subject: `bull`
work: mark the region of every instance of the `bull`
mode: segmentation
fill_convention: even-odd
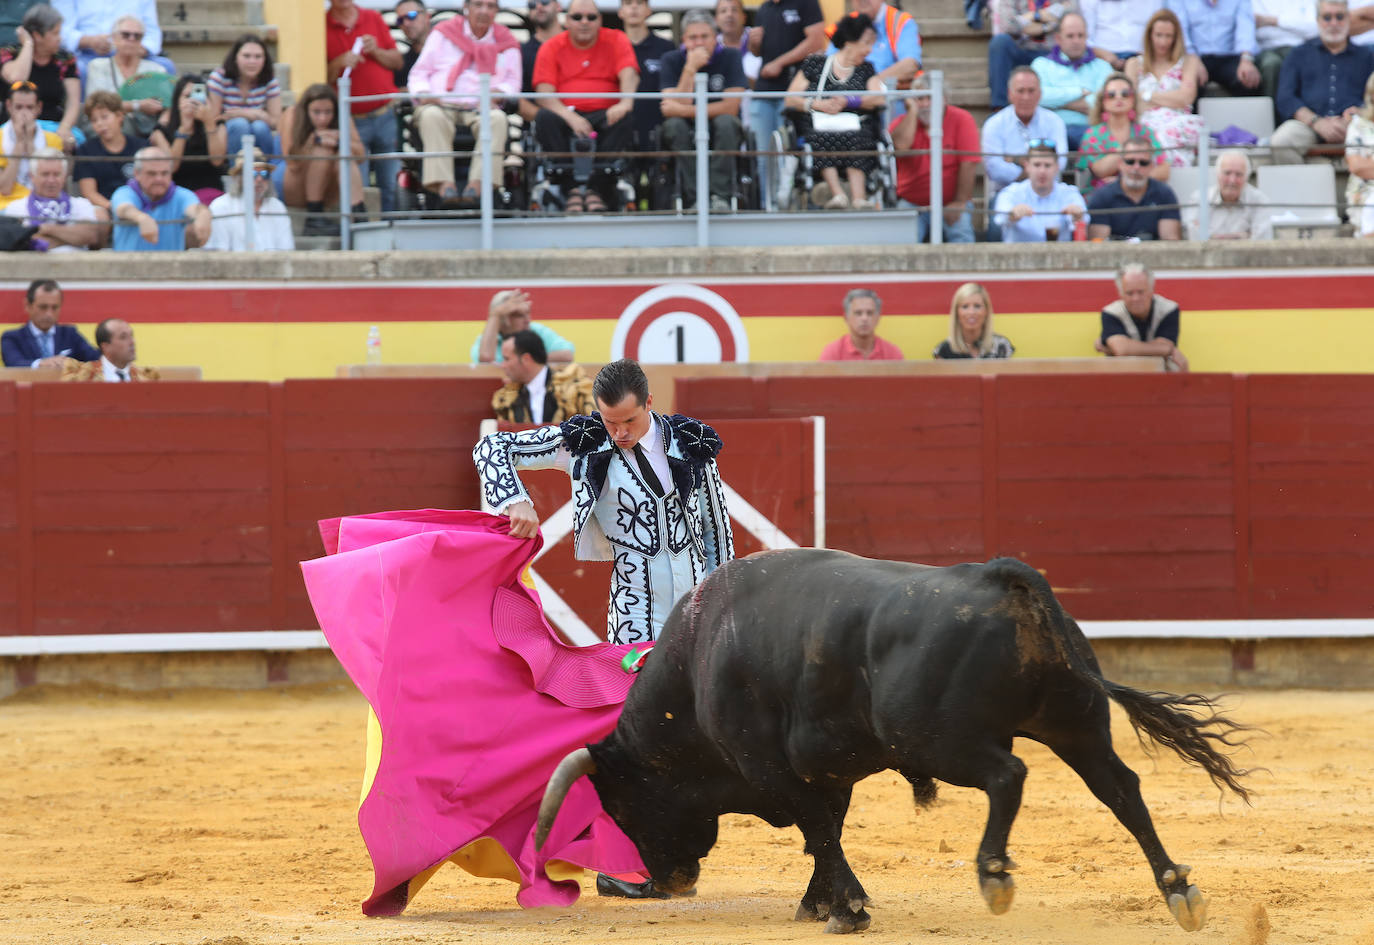
[[[882,769],[895,769],[911,783],[918,806],[934,801],[937,781],[984,790],[989,800],[989,816],[975,861],[979,890],[993,914],[1005,913],[1015,896],[1007,840],[1020,804],[1026,765],[1011,752],[1015,736],[1041,741],[1070,766],[1138,841],[1171,913],[1186,931],[1204,925],[1207,901],[1161,844],[1140,793],[1138,776],[1113,751],[1108,700],[1122,706],[1138,736],[1168,747],[1248,803],[1249,795],[1227,751],[1245,730],[1202,696],[1140,691],[1105,680],[1087,640],[1038,572],[1014,558],[940,568],[868,559],[837,551],[800,549],[759,554],[721,566],[675,607],[610,736],[565,757],[551,777],[540,810],[535,843],[541,846],[573,781],[588,774],[604,808],[636,846],[659,892],[690,892],[717,836],[719,814],[734,812],[756,815],[777,828],[798,824],[815,865],[795,918],[827,921],[826,931],[844,933],[867,929],[869,900],[841,850],[841,834],[854,783]]]

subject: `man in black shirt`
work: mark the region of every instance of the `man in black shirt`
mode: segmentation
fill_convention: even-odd
[[[1181,236],[1181,217],[1177,197],[1172,188],[1150,176],[1150,169],[1156,162],[1153,146],[1147,138],[1132,138],[1123,145],[1121,152],[1121,171],[1116,180],[1094,192],[1089,199],[1087,206],[1092,218],[1088,234],[1091,239],[1108,239],[1180,240]]]
[[[528,11],[528,19],[533,27],[529,40],[521,44],[521,50],[523,73],[522,92],[534,92],[532,77],[538,52],[543,43],[564,30],[560,19],[561,7],[559,0],[531,0]],[[539,110],[533,99],[521,99],[519,106],[519,112],[527,122],[533,122]]]
[[[394,11],[397,24],[404,34],[408,44],[401,68],[394,71],[394,81],[398,89],[406,89],[409,72],[418,58],[430,31],[430,14],[420,0],[400,0]]]
[[[755,11],[755,22],[749,36],[749,51],[761,57],[762,63],[754,88],[756,92],[782,92],[787,89],[800,62],[809,55],[822,52],[827,44],[823,17],[817,0],[763,0]],[[750,104],[750,130],[760,151],[769,148],[772,133],[779,127],[784,99],[780,96],[771,98],[754,98]],[[759,179],[763,184],[771,205],[773,183],[767,175],[769,161],[761,158],[759,162]]]
[[[677,175],[686,208],[696,202],[696,158],[694,154],[695,108],[692,97],[696,73],[706,73],[708,92],[742,92],[748,87],[740,54],[736,49],[717,45],[715,18],[703,9],[685,13],[681,22],[683,47],[669,52],[660,61],[663,90],[674,90],[685,95],[662,99],[664,148],[690,155],[677,158]],[[743,139],[743,128],[738,116],[742,99],[736,98],[710,98],[707,109],[710,128],[710,148],[716,153],[710,160],[710,201],[712,210],[728,210],[734,189],[734,157]]]

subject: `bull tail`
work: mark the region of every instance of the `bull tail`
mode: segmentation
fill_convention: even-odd
[[[1224,749],[1244,746],[1243,733],[1257,729],[1240,724],[1220,713],[1217,703],[1199,694],[1177,695],[1164,692],[1144,692],[1104,679],[1091,646],[1074,620],[1063,611],[1044,575],[1017,559],[1001,558],[988,562],[989,575],[995,577],[1008,591],[1007,605],[1018,622],[1018,632],[1031,637],[1022,643],[1039,657],[1063,666],[1087,684],[1121,705],[1142,744],[1154,743],[1169,748],[1187,763],[1202,768],[1220,790],[1229,790],[1249,804],[1251,795],[1240,780],[1251,771],[1237,767]]]

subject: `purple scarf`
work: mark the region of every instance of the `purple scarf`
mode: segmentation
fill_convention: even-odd
[[[31,192],[27,200],[27,217],[30,225],[39,225],[45,222],[68,223],[71,215],[71,196],[64,190],[55,198],[45,198]]]
[[[1097,58],[1091,47],[1087,48],[1082,57],[1071,61],[1062,51],[1057,43],[1047,56],[1053,62],[1076,70],[1083,67]]]
[[[129,179],[128,185],[138,198],[143,211],[148,212],[170,201],[173,197],[177,188],[175,184],[171,184],[163,197],[155,200],[148,197],[135,179]]]

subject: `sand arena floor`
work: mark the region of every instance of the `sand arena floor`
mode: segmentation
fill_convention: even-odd
[[[357,906],[371,886],[370,867],[353,819],[363,760],[364,702],[350,687],[333,686],[304,691],[131,693],[32,689],[0,704],[0,942],[90,945],[463,942],[524,943],[570,942],[741,943],[820,941],[822,926],[790,919],[811,871],[798,834],[737,815],[723,818],[720,843],[705,862],[696,899],[636,904],[585,896],[569,910],[522,911],[514,905],[512,884],[476,879],[451,866],[440,872],[401,918],[366,919]],[[1187,864],[1212,905],[1208,926],[1193,935],[1178,929],[1157,895],[1138,846],[1065,766],[1033,743],[1017,743],[1031,771],[1010,849],[1019,863],[1017,901],[1007,916],[990,916],[977,894],[971,863],[987,809],[982,793],[943,786],[936,807],[916,813],[906,784],[887,772],[858,786],[844,836],[851,863],[877,903],[865,941],[946,945],[995,941],[1054,945],[1305,942],[1374,945],[1372,692],[1241,692],[1230,703],[1236,718],[1267,728],[1244,763],[1269,768],[1249,781],[1259,793],[1254,808],[1218,796],[1204,775],[1168,757],[1153,761],[1142,753],[1121,717],[1115,721],[1119,751],[1138,772],[1166,849]]]

